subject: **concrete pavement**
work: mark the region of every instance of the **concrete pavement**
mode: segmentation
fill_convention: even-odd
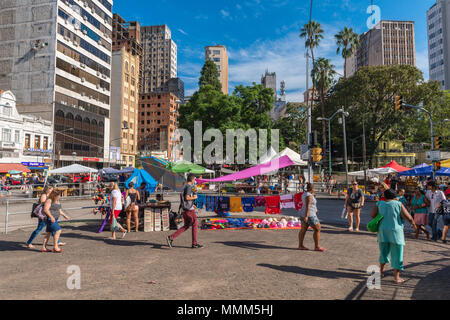
[[[0,235],[0,299],[216,299],[279,299],[283,300],[312,299],[450,299],[450,267],[449,246],[420,239],[416,240],[407,235],[407,243],[405,253],[405,272],[401,275],[408,281],[401,285],[394,285],[392,269],[387,268],[387,277],[381,281],[381,290],[367,290],[367,267],[377,265],[378,253],[376,235],[367,232],[349,233],[345,230],[347,224],[339,218],[343,204],[324,200],[319,202],[319,215],[323,223],[322,245],[329,250],[324,253],[296,251],[298,230],[277,231],[257,230],[223,231],[199,231],[199,240],[206,248],[194,251],[190,247],[190,233],[182,235],[175,243],[176,247],[168,250],[165,240],[168,232],[134,233],[127,235],[125,239],[116,241],[105,240],[110,233],[97,234],[98,222],[63,226],[63,238],[68,244],[63,254],[43,253],[26,249],[22,246],[31,230],[17,230],[8,235]],[[80,266],[81,273],[81,290],[69,290],[66,285],[67,268],[72,265]],[[312,232],[308,232],[305,243],[308,248],[313,248]],[[364,211],[362,216],[364,223],[368,221],[369,206]],[[37,246],[43,241],[41,235],[36,241]]]

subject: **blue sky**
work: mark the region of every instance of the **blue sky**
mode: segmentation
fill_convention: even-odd
[[[186,95],[192,94],[197,88],[199,73],[204,61],[204,47],[208,45],[221,44],[226,45],[229,53],[229,72],[230,92],[239,84],[249,85],[253,82],[259,83],[261,76],[267,69],[277,73],[277,81],[285,80],[288,101],[303,101],[303,93],[305,89],[305,73],[304,42],[298,36],[300,28],[308,21],[310,0],[197,0],[193,1],[179,0],[114,0],[113,11],[129,21],[136,20],[143,25],[152,25],[167,24],[172,31],[172,37],[178,46],[178,75],[185,83]],[[366,12],[371,4],[371,0],[314,0],[313,19],[321,23],[325,32],[325,37],[316,55],[331,59],[338,72],[343,73],[343,59],[336,55],[334,35],[345,26],[353,28],[357,33],[368,31],[367,22],[370,15]],[[381,8],[381,19],[406,20],[415,21],[416,43],[416,66],[423,71],[426,79],[428,79],[426,12],[437,0],[373,0],[373,4]]]

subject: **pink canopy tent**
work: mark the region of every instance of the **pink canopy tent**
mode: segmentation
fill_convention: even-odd
[[[387,165],[381,168],[391,168],[397,171],[397,172],[401,172],[405,171],[410,170],[410,168],[404,167],[400,165],[395,161],[392,161]]]
[[[238,172],[225,176],[214,179],[197,179],[198,183],[213,182],[226,182],[246,179],[252,177],[262,175],[293,165],[294,163],[288,156],[284,156],[279,158],[274,159],[269,162],[260,165]]]

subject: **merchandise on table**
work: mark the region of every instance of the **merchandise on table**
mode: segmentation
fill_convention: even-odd
[[[286,194],[288,195],[284,195],[280,196],[281,208],[284,209],[295,209],[295,207],[294,196],[291,194]]]
[[[239,197],[231,197],[230,200],[230,212],[236,213],[240,213],[243,212],[242,203],[242,199]]]
[[[266,205],[266,200],[264,196],[257,196],[259,197],[255,197],[255,206],[258,207],[265,207]]]
[[[248,197],[246,198],[242,198],[242,204],[244,213],[245,212],[253,212],[256,205],[255,201],[255,197]]]
[[[219,215],[225,216],[229,216],[230,208],[230,198],[221,196],[222,197],[217,197],[216,213]]]
[[[301,210],[302,206],[303,208],[303,204],[302,197],[303,193],[297,193],[297,195],[296,193],[294,197],[295,205],[295,209],[297,210]]]
[[[266,208],[265,213],[268,214],[281,214],[280,200],[280,196],[270,196],[266,197]]]
[[[288,221],[285,217],[279,220],[273,218],[267,219],[247,219],[243,218],[231,219],[220,219],[206,219],[202,220],[201,225],[201,230],[225,230],[248,229],[256,229],[254,230],[263,229],[268,230],[297,229],[301,229],[301,222],[296,218],[290,218]]]

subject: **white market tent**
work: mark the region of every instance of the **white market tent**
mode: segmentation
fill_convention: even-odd
[[[56,169],[48,171],[48,175],[55,174],[67,174],[86,173],[97,173],[98,171],[99,170],[87,167],[78,164],[74,164],[69,166]]]
[[[294,162],[294,165],[299,166],[307,166],[308,164],[306,161],[302,160],[302,159],[301,155],[289,148],[286,148],[286,149],[276,156],[276,158],[280,158],[286,155]]]
[[[398,171],[392,168],[388,167],[389,168],[383,168],[371,169],[366,171],[366,175],[369,177],[375,177],[381,175],[386,175],[394,173],[397,173]],[[358,171],[354,172],[351,172],[347,175],[352,176],[364,176],[364,171]]]
[[[302,161],[301,155],[289,148],[287,148],[281,152],[277,154],[273,148],[271,148],[266,155],[261,158],[259,162],[260,162],[260,164],[266,163],[275,159],[280,158],[284,156],[288,156],[294,163],[295,166],[307,166],[307,162],[303,160]]]
[[[277,157],[277,154],[273,147],[271,147],[270,150],[268,150],[266,154],[261,157],[258,164],[263,164],[268,162]]]

